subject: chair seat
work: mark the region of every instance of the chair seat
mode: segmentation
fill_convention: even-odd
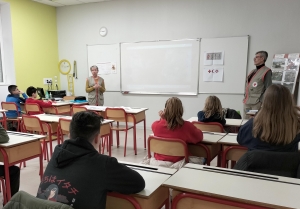
[[[111,130],[118,130],[120,131],[123,130],[121,131],[126,130],[126,125],[112,125],[111,128]],[[131,125],[129,126],[128,124],[127,129],[130,129],[134,127],[135,126]]]

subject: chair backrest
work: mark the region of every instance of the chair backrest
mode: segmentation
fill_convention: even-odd
[[[141,209],[140,205],[139,204],[136,199],[131,196],[118,193],[110,192],[108,194],[107,192],[106,205],[106,209],[124,208],[129,209]]]
[[[46,130],[44,130],[42,123],[38,117],[29,115],[22,115],[22,122],[23,126],[25,129],[25,131],[37,131],[44,135]]]
[[[63,100],[74,100],[75,98],[75,96],[65,96],[64,95]]]
[[[16,104],[17,103],[11,102],[1,102],[1,105],[2,109],[9,110],[17,111],[18,113],[18,108]]]
[[[223,128],[222,124],[221,124],[217,122],[203,122],[193,121],[194,126],[195,126],[202,131],[214,132],[218,132],[222,133],[224,132],[224,128]]]
[[[234,169],[247,171],[268,174],[282,176],[296,178],[300,178],[300,152],[280,152],[272,151],[252,150],[254,151],[249,151],[244,154],[239,160],[235,166]]]
[[[105,118],[108,119],[109,119],[121,122],[127,122],[127,119],[125,110],[122,108],[111,108],[107,107],[105,111]]]
[[[87,111],[88,111],[86,107],[74,105],[72,107],[72,115],[73,115],[78,112]]]
[[[39,209],[50,209],[48,208],[55,209],[74,209],[68,205],[66,205],[62,203],[46,200],[37,198],[23,191],[20,191],[14,195],[10,200],[3,208],[4,209],[22,208]]]
[[[25,103],[25,111],[28,115],[30,112],[35,112],[40,114],[44,113],[43,112],[40,106],[38,105],[40,104],[34,103]]]
[[[185,157],[185,161],[188,162],[188,158],[189,154],[186,142],[180,139],[169,138],[165,138],[153,136],[149,136],[148,139],[148,155],[149,159],[151,156],[151,152],[158,153],[156,154],[161,154],[171,156],[180,156]]]
[[[68,134],[69,133],[69,129],[71,121],[71,119],[61,118],[60,117],[59,122],[60,133],[64,134]]]

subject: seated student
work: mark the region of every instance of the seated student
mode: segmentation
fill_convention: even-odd
[[[278,84],[270,85],[265,92],[263,102],[260,110],[255,117],[250,119],[246,124],[241,127],[237,136],[237,142],[241,145],[246,147],[250,150],[260,150],[284,152],[298,152],[298,143],[300,140],[300,119],[299,109],[294,102],[291,93],[285,86]]]
[[[224,117],[224,114],[221,103],[218,97],[214,96],[210,96],[206,98],[205,105],[203,110],[198,112],[197,117],[198,115],[198,121],[203,122],[217,122],[223,125],[223,127],[226,123],[226,121]]]
[[[202,131],[196,128],[191,122],[185,121],[182,119],[183,113],[183,108],[182,103],[180,99],[176,97],[172,97],[167,100],[165,104],[165,109],[159,112],[160,120],[156,121],[152,124],[152,130],[155,136],[159,137],[170,138],[175,138],[183,140],[187,143],[195,144],[203,140],[203,135]],[[155,153],[153,157],[157,160],[174,162],[174,163],[179,161],[183,159],[183,157],[169,156],[164,155]]]
[[[8,88],[9,93],[6,98],[6,102],[13,102],[17,105],[19,114],[23,114],[21,112],[21,108],[20,104],[23,103],[25,103],[25,100],[29,97],[26,94],[19,90],[17,86],[16,85],[12,85],[8,86]],[[17,112],[15,111],[11,110],[7,112],[6,113],[7,118],[17,118],[18,116]],[[23,98],[19,96],[22,94]]]
[[[9,168],[10,180],[11,192],[11,196],[12,196],[19,191],[20,179],[20,168],[16,166],[10,166]],[[0,143],[6,143],[9,141],[9,137],[5,129],[0,125]],[[0,165],[0,176],[5,176],[4,169],[4,165]]]
[[[31,86],[27,88],[26,92],[29,97],[26,101],[26,103],[37,103],[41,108],[41,110],[44,106],[46,108],[48,107],[52,107],[52,102],[50,101],[45,101],[36,99],[37,97],[37,89],[35,87]],[[30,115],[39,114],[39,112],[29,112]]]
[[[73,115],[70,125],[70,139],[64,141],[64,143],[56,146],[52,157],[46,168],[37,193],[38,198],[64,203],[76,209],[91,208],[104,209],[106,204],[106,195],[108,191],[112,191],[125,194],[131,194],[139,192],[144,189],[145,185],[143,177],[135,171],[119,163],[116,158],[103,155],[98,153],[97,149],[99,148],[100,140],[98,136],[100,132],[100,128],[102,117],[93,112],[79,112]]]

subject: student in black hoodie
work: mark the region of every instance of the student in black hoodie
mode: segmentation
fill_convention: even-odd
[[[218,97],[214,96],[210,96],[206,98],[205,105],[203,110],[198,112],[197,117],[198,115],[198,121],[203,122],[217,122],[223,125],[223,127],[226,123],[226,121],[224,117],[224,114],[221,103]]]
[[[97,149],[99,146],[100,140],[98,136],[100,132],[100,126],[103,118],[95,113],[91,112],[80,112],[73,115],[70,127],[70,139],[65,141],[62,145],[57,145],[54,151],[53,156],[48,164],[38,190],[37,195],[38,198],[51,200],[67,204],[76,209],[104,209],[106,202],[106,195],[108,191],[113,191],[125,194],[130,194],[139,192],[144,189],[145,185],[144,179],[140,174],[124,165],[118,163],[117,159],[104,155],[98,153]]]

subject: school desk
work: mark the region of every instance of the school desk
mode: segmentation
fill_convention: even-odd
[[[127,121],[134,124],[134,146],[135,154],[137,154],[136,151],[136,124],[143,122],[144,126],[144,149],[146,149],[146,115],[145,113],[148,108],[130,107],[114,107],[117,108],[123,108],[125,111],[127,115]],[[91,111],[101,112],[105,112],[105,111],[107,107],[105,106],[99,106],[85,105],[86,108]],[[113,108],[112,106],[111,108]],[[117,120],[116,122],[118,122]]]
[[[141,164],[125,162],[119,162],[123,164],[138,172],[144,178],[145,182],[145,189],[138,193],[130,195],[136,199],[142,209],[159,209],[163,207],[164,204],[168,206],[169,200],[169,189],[161,185],[177,171],[177,169],[166,168],[162,167],[154,166],[150,166]],[[121,199],[108,196],[107,197],[106,209],[113,209],[117,208],[128,209],[123,205],[123,201]]]
[[[66,114],[70,115],[71,113],[71,107],[74,105],[85,105],[88,103],[81,103],[71,102],[67,100],[65,101],[57,101],[52,103],[52,106],[56,108],[55,109],[50,107],[51,108],[42,108],[45,113],[58,114]]]
[[[238,161],[243,154],[245,154],[248,149],[245,147],[239,145],[237,141],[237,134],[231,133],[229,133],[220,140],[217,142],[222,145],[222,160],[221,167],[225,168],[226,166],[226,162],[228,162],[228,160],[232,160],[230,161],[234,162]],[[235,163],[231,164],[233,165]]]
[[[188,144],[188,149],[192,156],[204,157],[207,158],[207,165],[210,165],[210,163],[217,155],[218,157],[218,165],[220,166],[221,161],[220,160],[221,145],[217,143],[219,142],[218,141],[222,139],[226,134],[226,133],[206,132],[203,132],[203,141],[197,144]]]
[[[39,173],[42,180],[43,170],[43,165],[42,152],[40,140],[47,136],[31,134],[24,133],[8,131],[9,142],[0,144],[0,162],[4,162],[5,179],[6,189],[7,201],[9,201],[11,197],[11,192],[9,172],[9,167],[18,163],[38,157],[40,158],[40,169]]]
[[[48,123],[52,126],[57,128],[58,123],[60,118],[71,119],[72,119],[72,116],[59,115],[45,114],[40,114],[36,115],[33,115],[37,117],[42,121]],[[108,136],[108,148],[109,156],[111,156],[111,142],[112,136],[111,138],[112,131],[111,133],[110,123],[115,122],[112,120],[104,120],[101,125],[100,132],[100,136],[103,137]]]
[[[0,119],[0,123],[2,123],[5,130],[6,128],[7,130],[6,116],[5,112],[6,112],[8,111],[4,109],[0,109],[0,113],[2,114],[2,118]]]
[[[223,209],[234,208],[300,208],[300,202],[299,194],[300,190],[300,179],[295,179],[284,177],[228,169],[192,164],[188,164],[183,168],[181,169],[164,182],[163,186],[173,189],[172,196],[173,200],[172,204],[177,204],[175,208],[179,209],[192,208],[198,209],[201,208],[219,208]],[[177,200],[177,196],[183,193],[195,195],[181,202]],[[201,204],[197,201],[197,196],[202,199]]]
[[[240,127],[242,122],[242,119],[236,119],[224,118],[226,119],[226,123],[225,126],[227,126]],[[187,120],[187,121],[191,122],[196,121],[198,121],[198,118],[196,117],[192,117]]]

